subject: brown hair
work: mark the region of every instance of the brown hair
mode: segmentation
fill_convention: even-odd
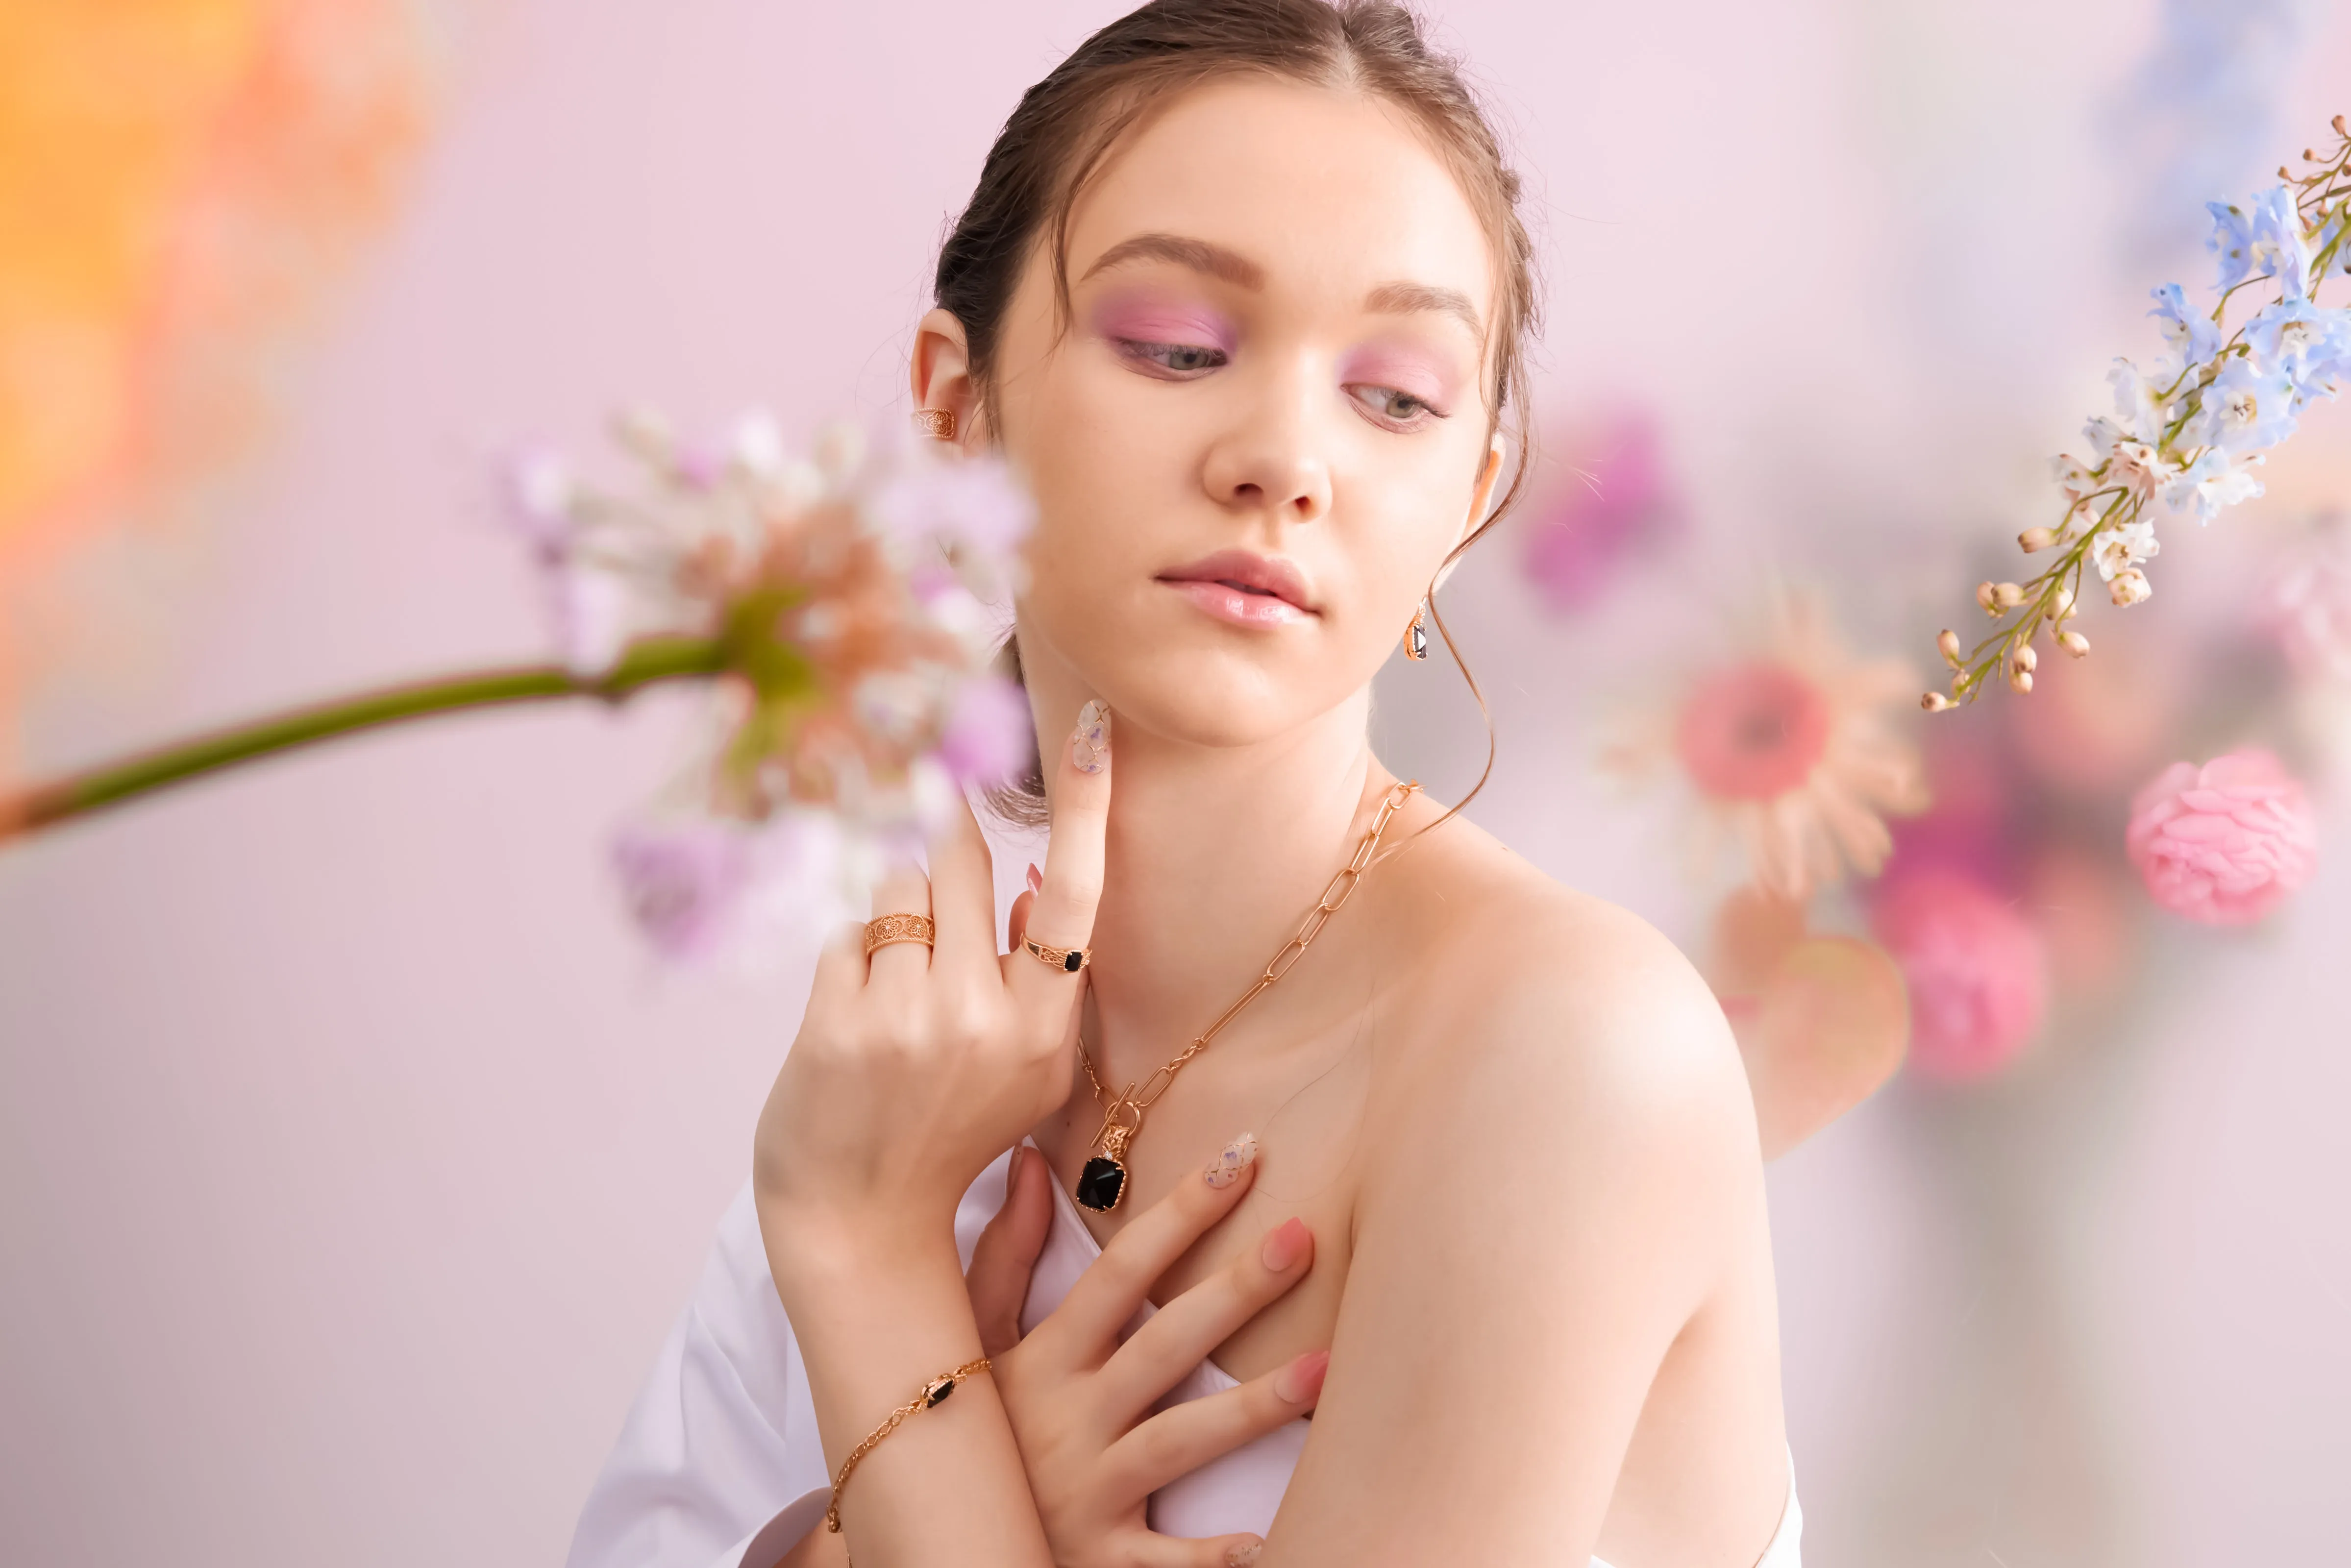
[[[1517,211],[1520,184],[1457,62],[1429,47],[1416,16],[1402,5],[1344,0],[1153,0],[1094,33],[1021,99],[989,152],[974,194],[942,246],[935,277],[935,299],[963,325],[973,379],[986,407],[1001,322],[1030,254],[1043,239],[1064,308],[1068,299],[1066,232],[1077,198],[1119,141],[1156,103],[1214,77],[1247,72],[1374,95],[1405,110],[1449,167],[1485,227],[1498,273],[1489,414],[1494,427],[1511,415],[1520,455],[1508,488],[1484,521],[1447,557],[1448,564],[1485,533],[1516,499],[1528,468],[1529,434],[1522,416],[1525,344],[1538,325],[1540,304],[1531,240]],[[1042,822],[1042,777],[1033,775],[994,798],[998,809],[1016,820]],[[1431,613],[1458,665],[1461,657],[1431,598]],[[1489,756],[1473,796],[1492,770],[1490,724]],[[1018,652],[1008,643],[1008,664],[1018,676]],[[1482,692],[1461,664],[1482,712]]]

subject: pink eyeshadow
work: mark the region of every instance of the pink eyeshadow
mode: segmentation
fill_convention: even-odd
[[[1230,324],[1213,312],[1159,300],[1114,297],[1095,309],[1094,330],[1104,338],[1146,342],[1211,346],[1230,351],[1237,339]]]
[[[1418,355],[1384,348],[1361,350],[1348,357],[1343,368],[1342,380],[1349,384],[1367,382],[1387,387],[1440,406],[1449,403],[1456,391],[1454,378],[1439,366]]]

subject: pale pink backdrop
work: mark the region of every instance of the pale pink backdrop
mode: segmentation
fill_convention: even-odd
[[[799,1016],[799,964],[753,979],[658,973],[625,930],[601,866],[603,834],[673,767],[688,713],[653,702],[629,712],[487,716],[368,740],[202,787],[0,856],[0,1561],[55,1564],[549,1563],[744,1166],[752,1118]],[[280,439],[169,541],[121,655],[55,684],[32,718],[32,757],[47,767],[355,684],[540,651],[531,585],[481,500],[481,459],[518,435],[584,439],[616,401],[644,397],[695,419],[764,402],[798,431],[827,413],[893,409],[934,246],[1012,99],[1112,7],[1097,3],[797,6],[741,0],[517,0],[464,32],[448,110],[404,217],[288,373]],[[2113,240],[2145,180],[2116,172],[2112,102],[2158,25],[2154,0],[1823,0],[1650,6],[1459,0],[1442,15],[1510,122],[1537,196],[1552,295],[1541,394],[1553,406],[1635,394],[1666,412],[1696,511],[1701,601],[1763,567],[1873,582],[1872,550],[1959,587],[1967,528],[2001,530],[2039,454],[2071,436],[2112,352],[2143,350],[2141,270]],[[2351,929],[2351,876],[2333,863],[2285,919],[2249,941],[2168,934],[2182,978],[2139,998],[2127,1051],[1959,1100],[1900,1085],[1773,1171],[1790,1418],[1814,1564],[2172,1565],[2339,1561],[2351,1536],[2351,1162],[2339,972]],[[1477,815],[1546,868],[1690,935],[1698,908],[1652,841],[1604,828],[1586,721],[1640,669],[1636,626],[1567,640],[1540,626],[1498,557],[1449,591],[1501,727],[1501,769]],[[1435,668],[1388,673],[1381,724],[1394,761],[1456,791],[1474,770],[1475,714]],[[2309,45],[2279,79],[2274,159],[2351,103],[2351,26],[2314,5]],[[1947,604],[1850,591],[1856,630],[1917,650]],[[2273,469],[2283,492],[2346,491],[2339,418]],[[2219,530],[2175,546],[2182,578],[2231,548]]]

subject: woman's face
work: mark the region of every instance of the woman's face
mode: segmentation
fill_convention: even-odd
[[[1035,674],[1107,698],[1123,727],[1197,745],[1248,745],[1330,710],[1363,688],[1397,642],[1433,575],[1482,509],[1496,468],[1483,391],[1495,283],[1479,218],[1445,166],[1395,110],[1360,95],[1238,78],[1189,90],[1124,142],[1073,209],[1068,254],[1071,310],[1064,333],[1049,256],[1032,256],[999,334],[991,419],[1008,454],[1034,487],[1040,512],[1018,619],[1023,663]]]

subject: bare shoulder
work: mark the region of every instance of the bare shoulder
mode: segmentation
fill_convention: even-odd
[[[1670,940],[1631,912],[1553,881],[1477,827],[1456,818],[1393,865],[1401,873],[1389,891],[1404,945],[1416,958],[1397,967],[1389,1013],[1397,1024],[1389,1075],[1399,1091],[1389,1112],[1426,1131],[1458,1131],[1469,1120],[1539,1160],[1606,1160],[1619,1177],[1656,1163],[1735,1188],[1761,1166],[1749,1081],[1726,1019],[1705,981]]]

